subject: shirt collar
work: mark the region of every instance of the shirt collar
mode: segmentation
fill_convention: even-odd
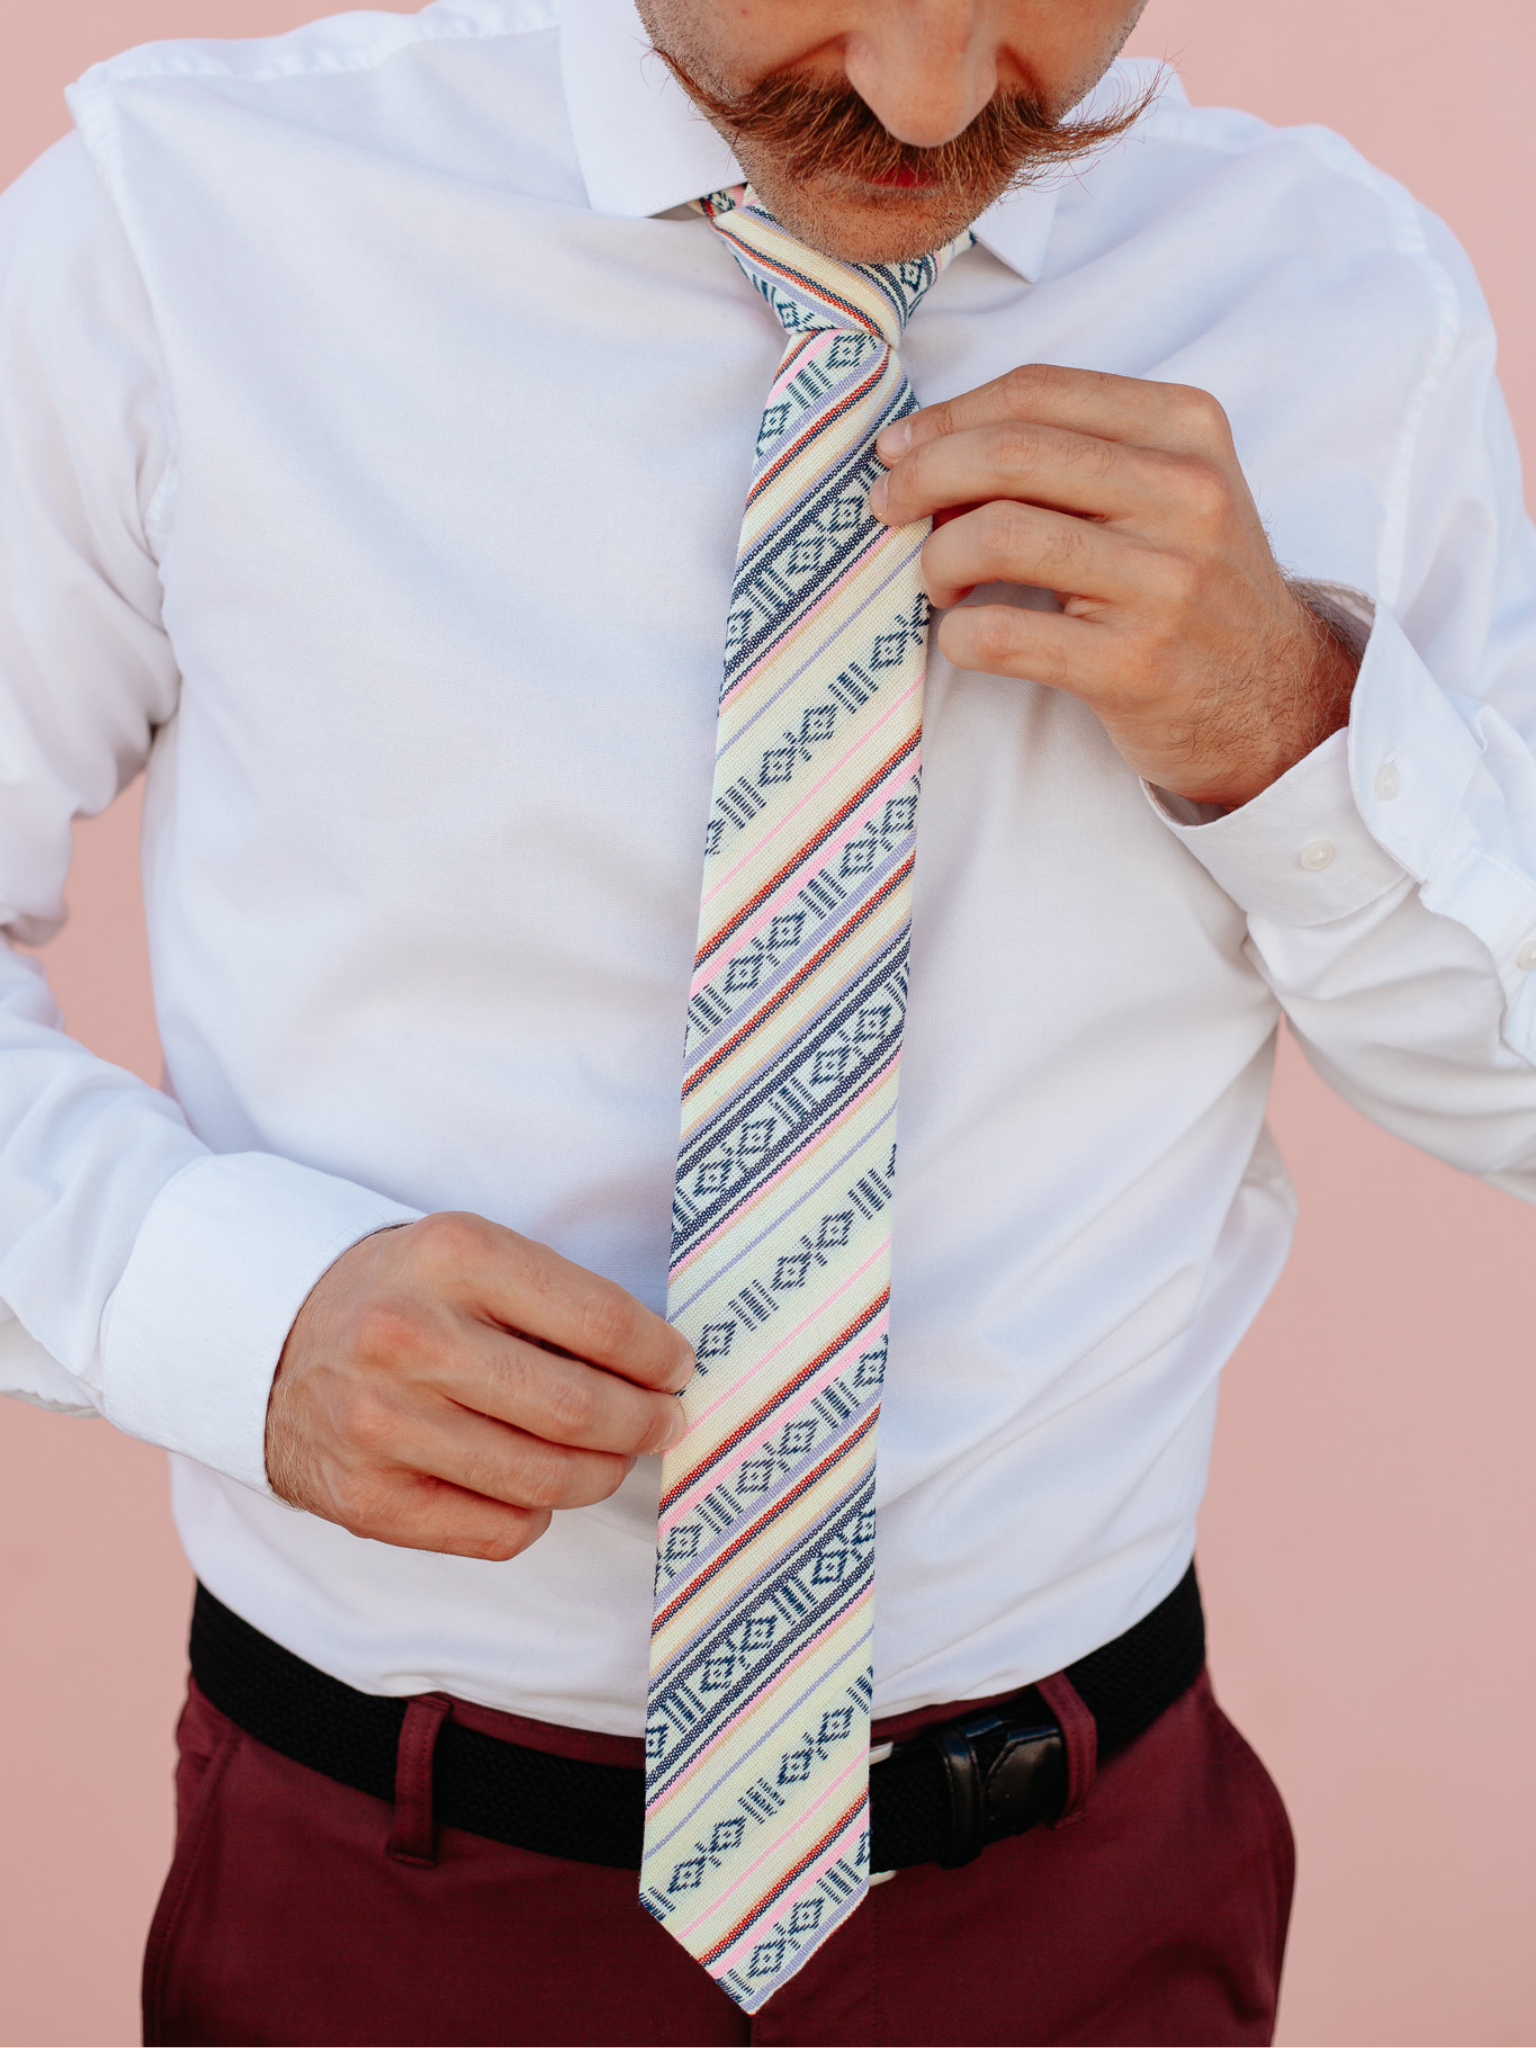
[[[595,212],[637,219],[662,213],[710,191],[741,182],[743,176],[727,144],[703,118],[651,46],[632,0],[564,0],[561,33],[562,69],[567,108],[589,201]],[[1013,192],[997,202],[974,224],[978,241],[1027,281],[1038,277],[1043,264],[1058,199],[1054,184]]]

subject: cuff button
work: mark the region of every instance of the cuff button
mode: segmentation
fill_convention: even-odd
[[[1401,789],[1401,775],[1397,763],[1388,760],[1379,767],[1374,779],[1374,790],[1379,799],[1389,801],[1397,797]]]
[[[1305,846],[1299,856],[1301,866],[1309,872],[1321,872],[1333,862],[1337,851],[1334,844],[1326,839],[1318,839]]]
[[[1536,968],[1536,938],[1529,938],[1521,945],[1515,956],[1515,964],[1520,970],[1528,972]]]

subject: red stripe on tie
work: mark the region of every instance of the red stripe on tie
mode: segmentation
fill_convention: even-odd
[[[661,1498],[658,1513],[664,1513],[707,1472],[734,1449],[842,1348],[846,1347],[889,1305],[888,1287],[773,1397],[767,1401],[725,1441],[718,1448],[707,1461],[691,1470],[688,1477]]]
[[[871,774],[822,827],[766,881],[746,904],[700,948],[694,963],[695,973],[737,931],[812,853],[838,830],[879,785],[904,760],[919,749],[922,732],[918,730],[911,734],[879,768]]]
[[[872,1410],[858,1425],[838,1442],[818,1464],[736,1538],[663,1609],[657,1613],[653,1622],[653,1636],[663,1628],[731,1558],[785,1512],[873,1428],[878,1418],[878,1410]]]
[[[720,1062],[726,1059],[791,996],[803,981],[817,970],[879,907],[886,897],[912,873],[915,858],[909,855],[898,869],[894,870],[877,891],[859,906],[856,914],[826,941],[816,953],[740,1027],[730,1040],[716,1050],[683,1084],[682,1093],[684,1100]]]
[[[836,1823],[753,1910],[742,1918],[725,1937],[699,1959],[706,1967],[724,1953],[758,1920],[771,1908],[772,1903],[800,1877],[856,1818],[866,1802],[867,1795],[862,1794]]]
[[[797,434],[796,439],[750,487],[746,501],[749,510],[756,498],[799,453],[806,443],[834,424],[865,397],[884,375],[892,351],[886,345],[884,358],[864,381],[835,405],[816,417],[814,428],[811,432]],[[828,328],[822,332],[835,333],[842,330]]]

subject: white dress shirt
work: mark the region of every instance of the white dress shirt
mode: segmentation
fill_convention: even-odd
[[[628,1735],[642,1729],[657,1476],[653,1462],[507,1565],[390,1549],[283,1506],[264,1482],[263,1411],[280,1342],[312,1282],[361,1234],[440,1206],[480,1210],[663,1305],[682,1044],[728,591],[755,431],[783,335],[689,200],[737,173],[615,0],[444,0],[415,17],[354,14],[266,42],[160,44],[96,68],[72,92],[77,130],[0,201],[0,919],[25,943],[59,924],[71,825],[146,771],[144,876],[166,1084],[161,1094],[71,1044],[29,955],[0,960],[0,1380],[25,1397],[105,1416],[176,1454],[176,1514],[193,1566],[222,1599],[300,1656],[369,1691],[445,1690],[530,1716]],[[895,1235],[892,1352],[879,1443],[876,1711],[992,1694],[1058,1668],[1134,1623],[1176,1583],[1191,1555],[1221,1371],[1286,1257],[1292,1197],[1262,1122],[1280,1011],[1336,1088],[1390,1129],[1521,1195],[1536,1188],[1536,560],[1484,302],[1451,236],[1333,135],[1190,107],[1173,85],[1132,136],[1089,168],[999,202],[911,322],[902,356],[921,400],[946,398],[1032,359],[1206,386],[1223,401],[1279,558],[1293,573],[1365,592],[1376,612],[1350,724],[1257,800],[1221,818],[1159,804],[1070,697],[930,661]]]

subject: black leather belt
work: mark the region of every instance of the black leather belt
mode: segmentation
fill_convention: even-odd
[[[1067,1750],[1060,1725],[1033,1685],[993,1707],[921,1731],[870,1765],[871,1869],[879,1873],[930,1861],[953,1867],[973,1859],[988,1844],[1060,1816],[1067,1797]],[[193,1678],[212,1704],[253,1738],[294,1761],[380,1800],[392,1800],[406,1700],[362,1693],[312,1667],[243,1621],[198,1585],[190,1642]],[[516,1847],[589,1863],[639,1869],[641,1858],[644,1771],[576,1760],[500,1739],[448,1719],[440,1728],[433,1761],[433,1812],[437,1821]],[[1166,1600],[1123,1635],[1067,1668],[1066,1675],[1095,1719],[1100,1755],[1122,1748],[1142,1733],[1198,1678],[1205,1661],[1204,1622],[1194,1565]]]

